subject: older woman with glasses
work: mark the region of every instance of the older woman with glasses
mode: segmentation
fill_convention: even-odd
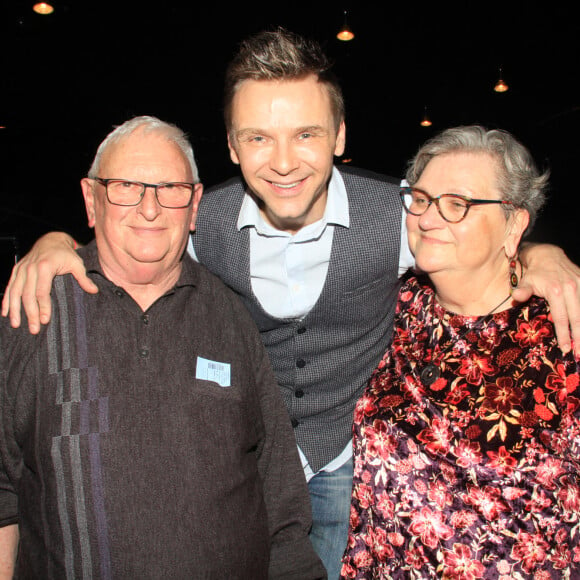
[[[506,132],[473,126],[448,129],[424,145],[410,164],[401,195],[406,212],[409,243],[422,277],[411,277],[401,289],[392,344],[378,366],[356,408],[354,430],[355,473],[348,545],[343,559],[342,578],[580,578],[580,417],[579,360],[558,350],[547,302],[535,297],[520,305],[511,299],[510,290],[517,285],[520,268],[517,255],[521,237],[528,230],[544,200],[547,174],[540,175],[526,149]]]

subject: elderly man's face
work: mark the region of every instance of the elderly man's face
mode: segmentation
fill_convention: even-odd
[[[100,261],[105,273],[115,280],[126,280],[132,282],[147,281],[151,275],[162,276],[178,267],[190,230],[194,229],[196,214],[203,187],[196,183],[192,204],[186,208],[172,209],[161,207],[157,202],[153,188],[147,188],[142,201],[136,206],[120,206],[111,204],[107,201],[105,187],[93,180],[85,179],[82,184],[90,227],[94,226]],[[107,179],[115,178],[156,184],[162,182],[192,182],[191,168],[178,146],[156,133],[146,134],[140,129],[118,143],[110,146],[104,153],[100,166],[99,177]]]

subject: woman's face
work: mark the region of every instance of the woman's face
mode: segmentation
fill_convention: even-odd
[[[507,258],[514,255],[526,225],[515,227],[522,214],[528,215],[524,210],[512,211],[509,218],[499,204],[475,205],[470,208],[465,218],[459,223],[447,223],[438,212],[434,202],[422,216],[407,215],[407,224],[410,248],[414,255],[418,267],[432,278],[440,275],[454,275],[457,280],[473,281],[475,276],[483,274],[482,282],[502,270],[507,270]],[[495,158],[485,153],[458,152],[439,155],[428,163],[415,186],[435,197],[445,193],[453,193],[480,199],[501,199],[500,191],[496,185],[497,171]]]

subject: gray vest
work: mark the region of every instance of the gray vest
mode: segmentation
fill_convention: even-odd
[[[398,288],[398,269],[402,208],[398,194],[399,182],[384,176],[351,168],[341,169],[349,200],[350,228],[335,226],[331,257],[326,281],[319,299],[308,315],[302,320],[273,318],[264,311],[252,291],[250,276],[250,245],[248,228],[239,231],[236,225],[245,190],[243,182],[237,178],[208,191],[202,196],[193,241],[198,259],[238,294],[254,318],[266,347],[294,428],[297,442],[315,472],[339,455],[351,438],[354,407],[370,376],[386,349],[390,339]]]

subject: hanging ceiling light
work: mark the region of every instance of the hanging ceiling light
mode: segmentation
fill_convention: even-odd
[[[347,22],[347,13],[345,9],[344,14],[344,23],[342,28],[337,34],[337,38],[342,41],[349,41],[353,39],[355,35],[350,28]]]
[[[33,10],[37,13],[42,15],[46,15],[50,14],[54,12],[54,8],[52,4],[48,2],[38,2],[33,5]]]
[[[509,88],[507,84],[503,79],[502,81],[502,70],[500,66],[499,71],[499,78],[497,82],[494,87],[494,91],[497,92],[506,92]]]
[[[424,115],[422,121],[421,120],[420,125],[424,127],[428,127],[432,125],[432,123],[427,113],[427,109],[425,106]]]

